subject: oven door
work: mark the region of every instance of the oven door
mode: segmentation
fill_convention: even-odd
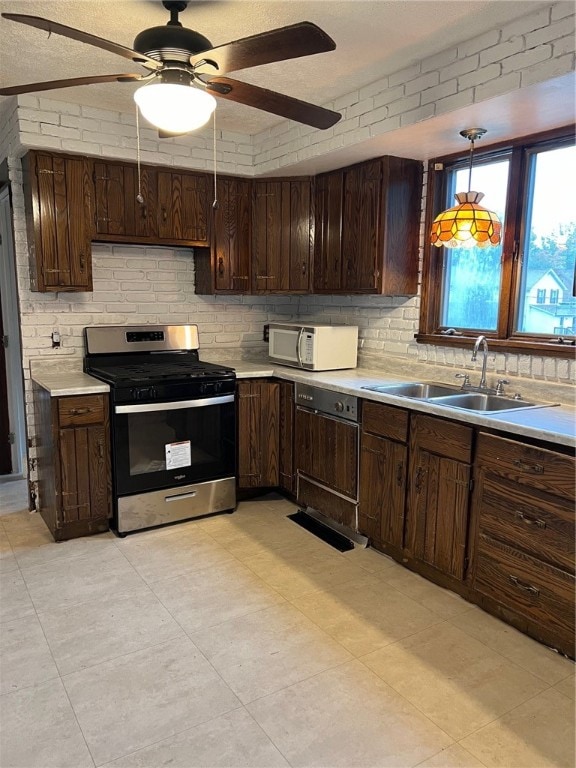
[[[114,405],[112,430],[115,496],[123,496],[236,476],[235,447],[235,397],[231,394],[219,396],[178,401]]]

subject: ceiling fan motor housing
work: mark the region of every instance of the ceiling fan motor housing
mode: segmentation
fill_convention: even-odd
[[[181,26],[170,25],[149,28],[140,33],[135,37],[133,49],[159,61],[175,61],[189,63],[190,55],[210,50],[213,46],[207,38],[197,32]]]

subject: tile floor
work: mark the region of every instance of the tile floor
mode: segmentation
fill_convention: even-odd
[[[155,768],[312,766],[457,768],[479,766],[529,768],[574,767],[574,664],[453,595],[435,586],[370,549],[339,553],[287,519],[294,505],[274,495],[239,505],[238,512],[120,539],[108,534],[55,545],[38,515],[25,511],[23,482],[0,484],[0,580],[0,765],[4,768],[78,768],[100,766]]]

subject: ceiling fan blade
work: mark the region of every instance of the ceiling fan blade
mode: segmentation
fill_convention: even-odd
[[[270,63],[335,50],[336,44],[322,29],[310,22],[302,22],[272,30],[234,41],[191,56],[190,63],[195,66],[204,60],[216,63],[220,74]]]
[[[224,77],[212,77],[206,83],[207,90],[222,98],[253,107],[289,119],[321,129],[326,129],[334,125],[341,118],[341,114],[294,98],[250,84]]]
[[[112,75],[91,76],[68,79],[41,82],[9,87],[0,87],[0,96],[7,96],[63,88],[116,81],[121,82],[136,81],[149,79],[148,77],[136,74],[110,74]]]
[[[28,25],[52,33],[61,35],[108,51],[129,59],[150,69],[155,70],[162,68],[162,63],[145,55],[126,47],[91,34],[44,18],[20,14],[2,13],[1,16],[7,19]]]

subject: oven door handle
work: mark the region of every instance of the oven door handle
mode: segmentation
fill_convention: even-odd
[[[186,408],[197,408],[230,403],[234,402],[235,396],[231,394],[229,395],[221,396],[191,400],[187,400],[168,402],[160,402],[132,405],[123,405],[115,406],[114,410],[115,414],[126,414],[150,412],[156,412],[170,410],[176,410]]]

